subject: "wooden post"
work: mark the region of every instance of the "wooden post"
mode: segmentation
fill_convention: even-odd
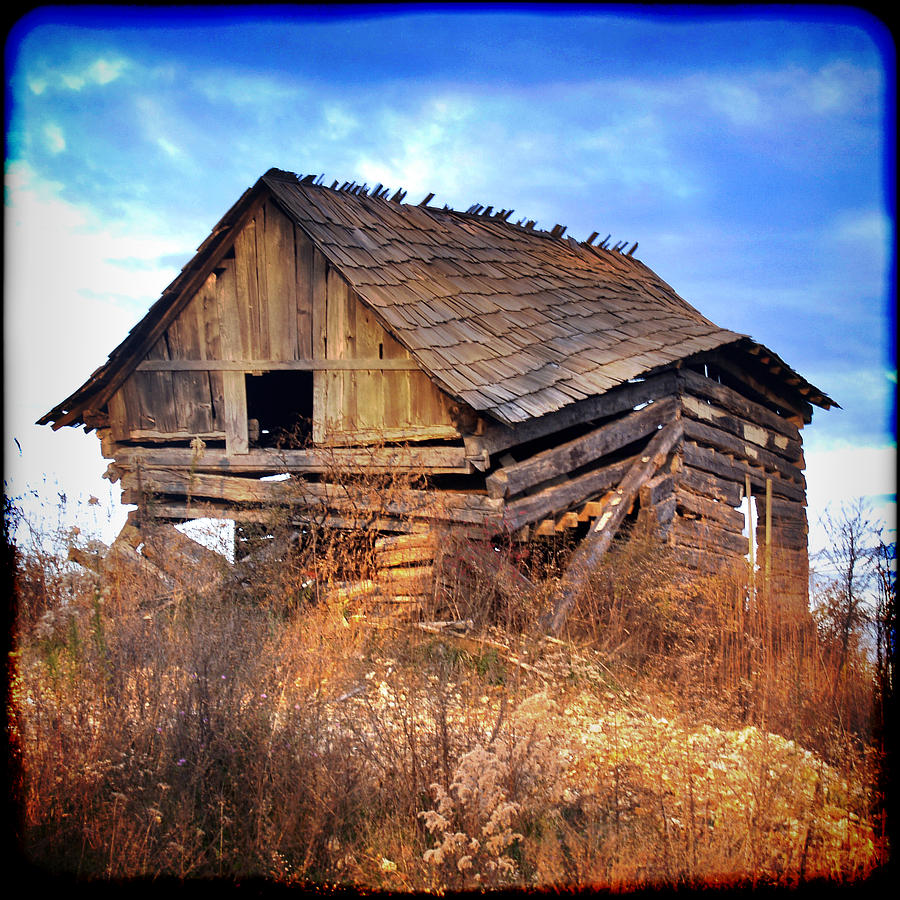
[[[769,591],[771,568],[771,542],[772,520],[772,482],[770,478],[766,478],[766,509],[765,532],[765,572],[766,590]]]
[[[226,455],[246,454],[249,452],[249,441],[245,376],[244,371],[225,371],[223,375],[223,388],[225,404],[225,419]]]
[[[756,562],[755,558],[756,536],[753,518],[753,504],[752,489],[749,474],[745,474],[745,497],[747,504],[748,518],[749,557],[750,585],[751,597],[755,595],[755,566]]]

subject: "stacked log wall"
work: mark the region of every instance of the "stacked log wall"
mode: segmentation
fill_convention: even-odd
[[[748,493],[754,504],[756,520],[754,560],[772,594],[784,599],[785,604],[805,608],[808,602],[808,575],[805,466],[799,427],[776,410],[759,402],[759,385],[747,390],[754,400],[737,390],[734,375],[729,385],[687,368],[680,373],[685,436],[676,481],[677,512],[670,540],[687,551],[686,558],[699,568],[707,568],[705,557],[711,553],[736,564],[748,557],[751,550],[745,514],[738,510]],[[766,492],[772,497],[767,533]],[[771,552],[766,553],[767,536]]]

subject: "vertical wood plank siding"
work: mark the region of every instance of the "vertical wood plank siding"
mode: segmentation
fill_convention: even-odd
[[[144,359],[224,359],[280,361],[317,358],[340,360],[412,357],[379,323],[376,317],[305,235],[271,202],[267,202],[235,237],[233,255],[226,256]],[[315,371],[313,378],[313,440],[341,444],[371,441],[381,435],[392,439],[459,436],[449,413],[453,402],[421,371]],[[223,372],[134,372],[109,402],[114,440],[126,440],[131,432],[151,431],[182,436],[233,430],[247,398],[239,398],[242,380],[232,377],[226,391]],[[240,409],[225,411],[229,403],[240,403]]]

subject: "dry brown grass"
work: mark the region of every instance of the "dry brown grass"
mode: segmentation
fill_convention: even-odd
[[[865,727],[855,724],[861,697],[848,691],[823,708],[821,681],[830,660],[813,627],[775,629],[763,601],[749,602],[738,580],[686,581],[673,562],[627,546],[612,555],[575,612],[566,641],[548,640],[511,612],[508,601],[484,591],[479,628],[464,635],[428,633],[414,624],[367,619],[323,600],[309,579],[311,550],[341,573],[361,564],[359,544],[336,542],[322,534],[318,543],[307,538],[294,555],[245,568],[243,581],[211,596],[205,585],[178,589],[169,605],[148,607],[138,585],[124,581],[104,588],[80,575],[76,588],[61,588],[68,567],[33,556],[17,556],[20,619],[14,633],[9,705],[21,853],[40,871],[87,879],[264,879],[267,883],[336,884],[397,891],[572,885],[632,889],[644,886],[741,883],[795,885],[803,880],[860,881],[887,859],[884,828],[872,811],[876,772]],[[459,608],[472,609],[473,597],[460,597]]]

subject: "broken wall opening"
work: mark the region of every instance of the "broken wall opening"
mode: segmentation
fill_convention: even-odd
[[[298,447],[306,444],[312,433],[313,403],[313,373],[309,371],[273,371],[260,374],[247,374],[246,379],[247,416],[250,423],[251,441],[257,447]]]

